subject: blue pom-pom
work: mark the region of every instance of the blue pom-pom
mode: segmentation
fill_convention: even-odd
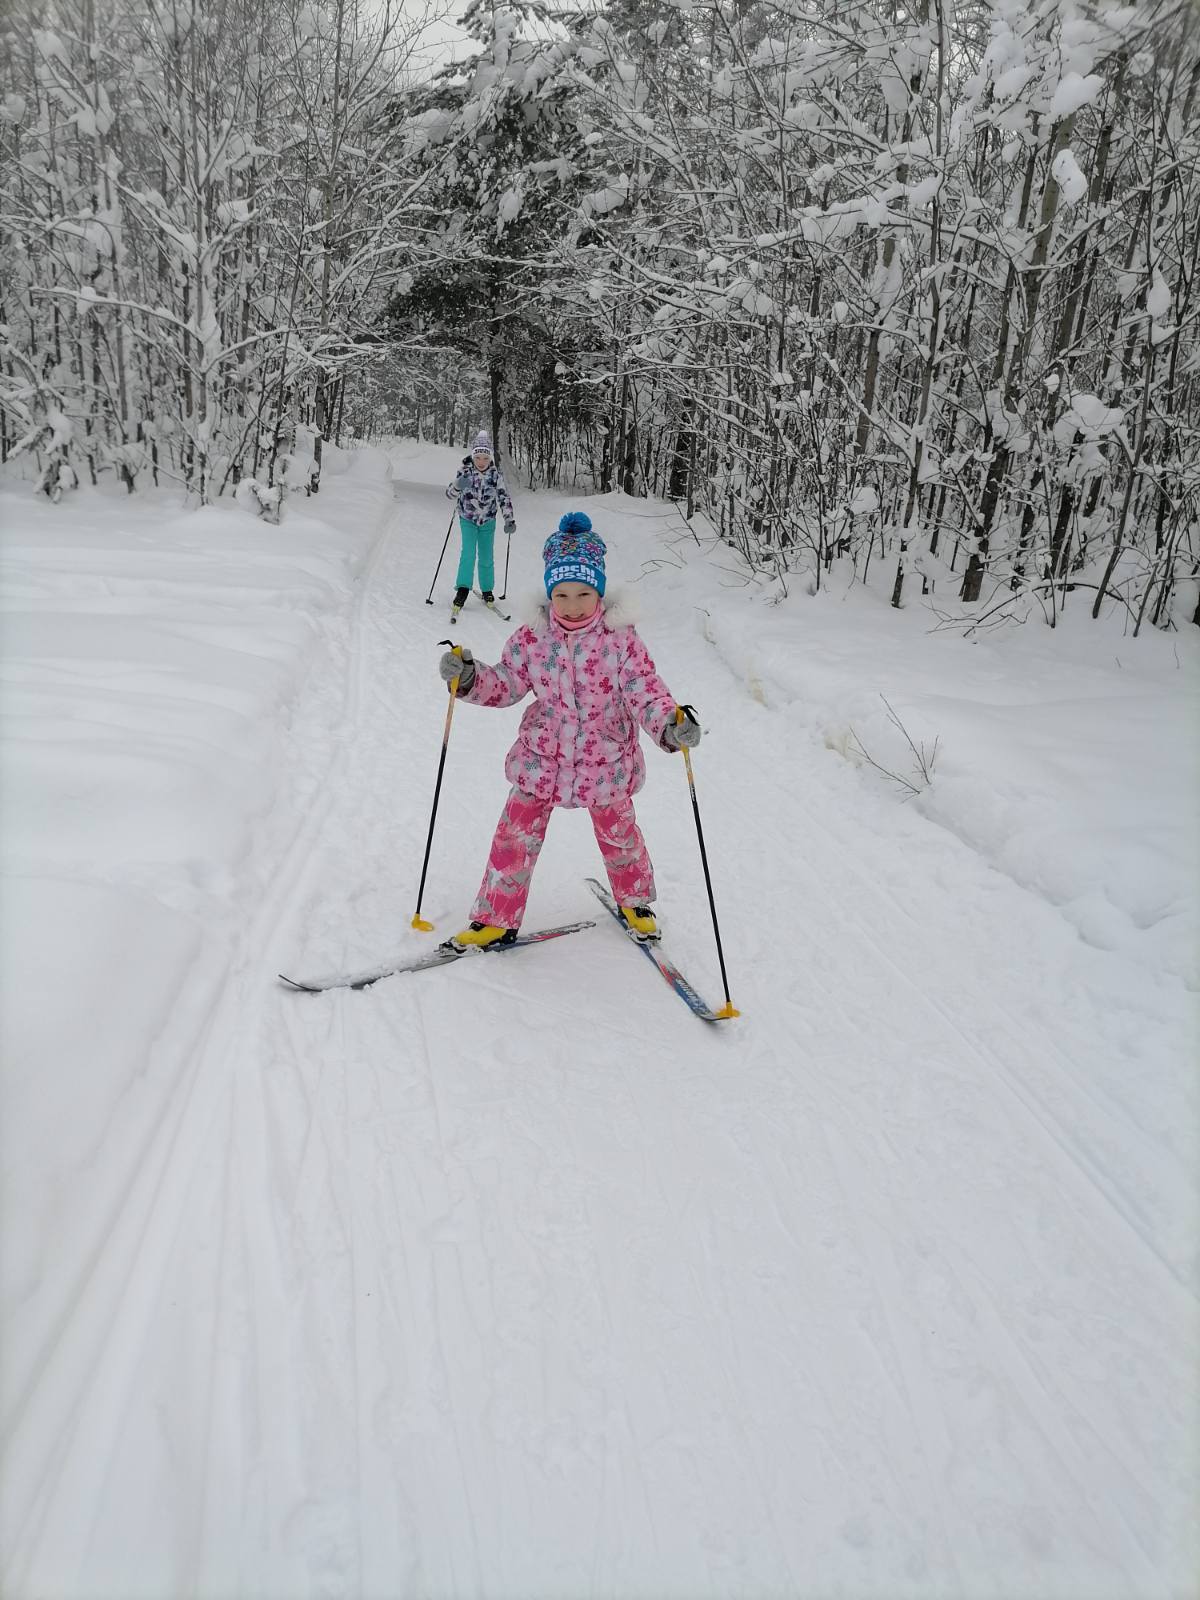
[[[559,531],[563,533],[574,533],[580,535],[590,532],[592,528],[591,518],[584,512],[570,512],[563,515],[559,524]]]

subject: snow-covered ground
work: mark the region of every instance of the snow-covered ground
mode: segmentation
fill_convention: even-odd
[[[152,502],[82,494],[57,508],[5,490],[2,1168],[3,1592],[18,1597],[412,1596],[1184,1597],[1197,1583],[1196,839],[1199,649],[1189,634],[1128,639],[1104,624],[963,638],[863,591],[787,598],[743,581],[728,553],[699,547],[672,508],[610,495],[586,503],[609,544],[611,582],[635,578],[643,632],[669,685],[703,713],[696,775],[739,1020],[720,1031],[698,1024],[608,923],[547,947],[315,998],[283,991],[274,974],[361,965],[429,943],[409,929],[446,708],[435,667],[446,611],[424,604],[450,511],[441,493],[457,453],[400,446],[359,453],[275,528],[233,510],[184,515]],[[462,923],[506,787],[500,766],[518,715],[461,707],[455,719],[425,908],[445,933]],[[651,753],[639,812],[655,857],[669,949],[710,999],[722,998],[681,763]],[[559,813],[537,872],[530,926],[600,914],[580,881],[597,864],[586,816]],[[537,588],[541,540],[568,502],[546,493],[519,497],[510,599]],[[458,631],[482,658],[495,657],[505,627],[469,608]],[[927,787],[881,698],[936,761]]]

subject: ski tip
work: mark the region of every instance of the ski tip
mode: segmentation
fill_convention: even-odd
[[[286,975],[282,974],[277,974],[279,980],[293,990],[304,992],[315,992],[311,985],[292,979]]]

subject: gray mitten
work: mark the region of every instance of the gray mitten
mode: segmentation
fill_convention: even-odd
[[[505,535],[510,537],[516,530],[516,522],[511,520],[505,523],[503,531],[504,531]]]
[[[683,714],[683,721],[669,723],[664,730],[662,744],[671,749],[695,748],[701,740],[701,727],[688,707],[681,707]]]
[[[459,679],[457,693],[464,694],[469,693],[475,678],[475,667],[470,649],[464,646],[460,651],[447,650],[439,660],[439,673],[449,688],[455,678]]]

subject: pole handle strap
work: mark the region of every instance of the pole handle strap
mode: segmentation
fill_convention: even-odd
[[[698,714],[691,705],[677,703],[675,721],[677,726],[682,724],[689,716],[694,723],[699,723]],[[692,789],[694,801],[694,777],[691,761],[691,750],[686,746],[681,746],[687,778],[689,785]]]
[[[462,645],[446,638],[445,640],[439,641],[439,645],[448,646],[453,654],[457,655],[461,661],[463,650]],[[456,677],[450,683],[450,693],[453,698],[457,696],[460,678]]]

